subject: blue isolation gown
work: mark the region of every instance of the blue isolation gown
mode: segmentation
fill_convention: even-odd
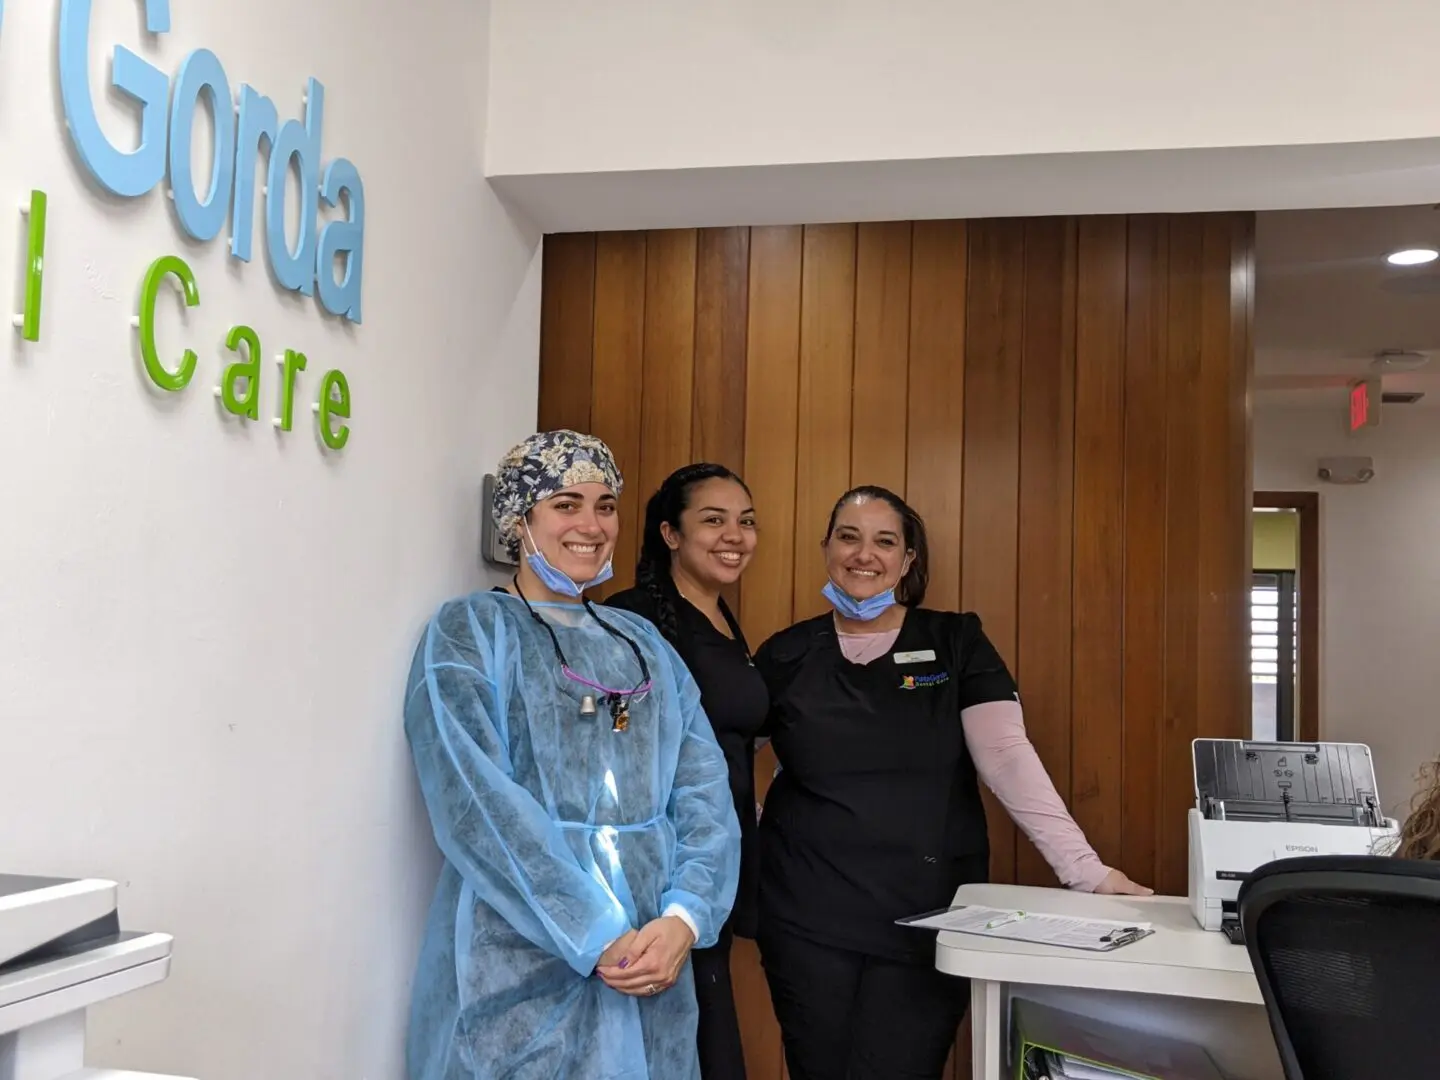
[[[701,706],[695,680],[652,624],[627,612],[603,607],[601,618],[639,644],[655,683],[647,698],[631,706],[628,730],[616,733],[603,699],[595,716],[580,715],[584,687],[562,675],[550,638],[518,598],[492,591],[447,602],[427,625],[417,649],[408,686],[404,723],[436,839],[445,859],[428,920],[412,997],[407,1053],[410,1080],[698,1080],[697,1008],[690,964],[674,987],[652,997],[630,997],[607,987],[592,970],[608,944],[680,904],[697,924],[699,948],[713,945],[734,901],[738,883],[739,835],[725,760]],[[640,682],[634,653],[577,605],[533,604],[553,629],[573,672],[618,690]]]

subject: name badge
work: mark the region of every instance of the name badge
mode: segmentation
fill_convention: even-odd
[[[898,665],[905,665],[929,662],[934,662],[937,658],[934,650],[922,650],[909,652],[898,652],[894,654],[894,662]]]

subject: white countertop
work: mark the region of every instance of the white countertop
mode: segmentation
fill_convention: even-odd
[[[109,942],[0,972],[0,1036],[162,981],[168,976],[173,940],[167,933],[122,933]]]
[[[936,953],[936,968],[951,975],[995,982],[1141,993],[1255,1004],[1264,1004],[1245,946],[1231,944],[1222,933],[1202,930],[1196,923],[1185,898],[1104,896],[1057,889],[1000,885],[965,885],[956,892],[955,903],[1120,921],[1141,921],[1153,924],[1155,934],[1106,954],[949,932],[939,934]]]

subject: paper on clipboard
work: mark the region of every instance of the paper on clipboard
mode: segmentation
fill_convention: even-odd
[[[1151,935],[1154,931],[1150,923],[1131,923],[1009,910],[970,905],[900,920],[900,924],[914,928],[956,932],[1000,939],[1102,952],[1118,948]]]

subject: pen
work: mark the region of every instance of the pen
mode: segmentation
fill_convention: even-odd
[[[1017,911],[1002,917],[988,921],[985,925],[985,929],[993,929],[1024,918],[1026,914],[1022,911]]]

